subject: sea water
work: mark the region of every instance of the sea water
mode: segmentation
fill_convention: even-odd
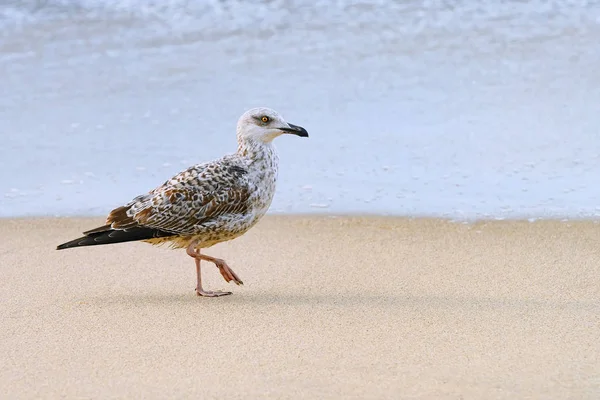
[[[5,1],[0,2],[0,217],[58,215],[101,215],[153,188],[186,167],[234,151],[236,118],[249,108],[264,105],[278,110],[288,121],[307,128],[309,139],[285,136],[275,141],[280,153],[280,178],[271,213],[360,213],[455,218],[591,218],[600,216],[600,1],[555,0],[371,1],[295,1],[87,0]]]

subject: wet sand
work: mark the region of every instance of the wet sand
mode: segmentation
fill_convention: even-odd
[[[232,290],[234,295],[221,298],[200,298],[194,295],[195,271],[193,262],[183,252],[136,243],[58,251],[54,247],[103,222],[99,219],[0,219],[1,302],[0,389],[1,398],[223,398],[244,399],[349,398],[366,399],[413,398],[425,399],[495,398],[592,399],[600,396],[600,225],[592,222],[524,221],[481,222],[467,225],[438,220],[388,218],[268,217],[243,238],[205,250],[208,254],[226,259],[246,284],[242,287],[224,283],[215,267],[205,264],[204,273],[207,288]]]

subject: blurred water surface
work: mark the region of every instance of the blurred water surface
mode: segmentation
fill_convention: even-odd
[[[283,137],[277,140],[281,161],[279,186],[272,208],[273,213],[365,213],[462,218],[600,217],[600,1],[497,1],[252,1],[118,0],[4,1],[0,4],[0,216],[49,215],[101,215],[138,194],[146,192],[189,165],[235,151],[235,124],[242,111],[255,106],[269,106],[281,112],[289,121],[307,127],[311,138]]]

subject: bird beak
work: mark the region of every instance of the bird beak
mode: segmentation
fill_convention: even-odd
[[[309,136],[307,130],[302,127],[288,123],[288,127],[283,127],[278,129],[286,133],[294,134],[300,137],[307,137]]]

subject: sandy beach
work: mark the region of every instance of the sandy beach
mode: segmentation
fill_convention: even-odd
[[[500,221],[465,224],[427,219],[269,216],[242,238],[210,248],[205,253],[226,259],[246,284],[242,287],[224,283],[215,267],[204,266],[207,288],[232,290],[234,295],[221,298],[201,298],[194,295],[195,267],[185,252],[135,243],[56,251],[54,246],[104,222],[100,219],[0,219],[1,300],[0,383],[2,399],[102,398],[363,399],[596,399],[600,397],[600,227],[593,222],[523,221]]]

